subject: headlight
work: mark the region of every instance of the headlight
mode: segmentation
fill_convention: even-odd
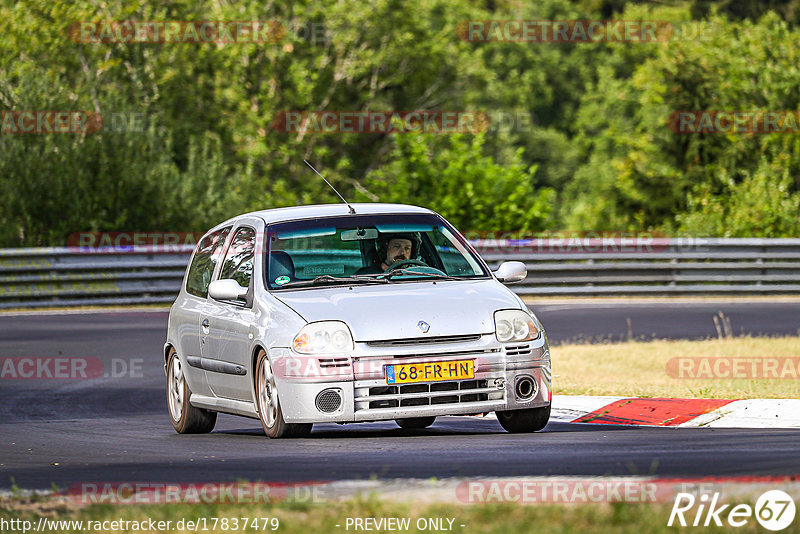
[[[496,333],[497,339],[501,342],[518,342],[532,340],[539,337],[540,331],[537,327],[531,315],[521,310],[501,310],[495,312],[494,316],[496,328]]]
[[[323,354],[349,352],[354,349],[353,337],[345,323],[338,321],[321,321],[307,324],[298,332],[293,341],[293,348],[295,352],[306,354]]]

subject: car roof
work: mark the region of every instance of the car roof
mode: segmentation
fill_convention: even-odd
[[[255,211],[239,215],[216,226],[220,227],[232,223],[241,218],[248,217],[260,217],[268,224],[300,219],[351,215],[348,206],[343,203],[336,204],[327,204],[287,207]],[[350,203],[357,215],[380,214],[403,214],[407,213],[430,214],[435,213],[426,208],[411,205],[383,203]]]

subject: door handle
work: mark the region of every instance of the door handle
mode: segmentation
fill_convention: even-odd
[[[210,324],[208,319],[204,319],[202,323],[200,324],[205,328],[209,328]]]

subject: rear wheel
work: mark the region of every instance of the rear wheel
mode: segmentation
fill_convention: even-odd
[[[175,430],[180,434],[193,433],[207,433],[212,431],[216,423],[217,413],[192,406],[189,401],[191,394],[183,372],[182,365],[173,347],[168,355],[167,378],[167,397],[170,419]]]
[[[307,436],[312,428],[312,423],[286,423],[283,417],[278,395],[276,380],[266,353],[262,350],[257,357],[256,393],[259,416],[266,435],[270,438],[293,438]]]
[[[396,423],[403,429],[423,429],[429,427],[435,422],[436,416],[431,417],[422,417],[410,418],[396,419]]]
[[[538,431],[544,428],[547,424],[549,420],[551,411],[551,405],[544,407],[529,409],[496,412],[498,420],[503,428],[510,433],[529,433]]]

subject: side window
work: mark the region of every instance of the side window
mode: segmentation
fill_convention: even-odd
[[[222,246],[232,227],[228,227],[207,235],[199,243],[192,259],[187,278],[186,287],[187,292],[198,297],[206,298],[208,294],[208,287],[220,254]]]
[[[440,226],[438,230],[430,233],[431,240],[440,258],[446,273],[453,276],[471,276],[483,274],[481,267],[477,264],[472,256],[463,245],[462,246],[446,227]]]
[[[223,261],[222,267],[219,279],[234,279],[241,287],[248,287],[252,276],[254,265],[254,258],[256,233],[254,229],[245,227],[238,230],[233,238]]]

